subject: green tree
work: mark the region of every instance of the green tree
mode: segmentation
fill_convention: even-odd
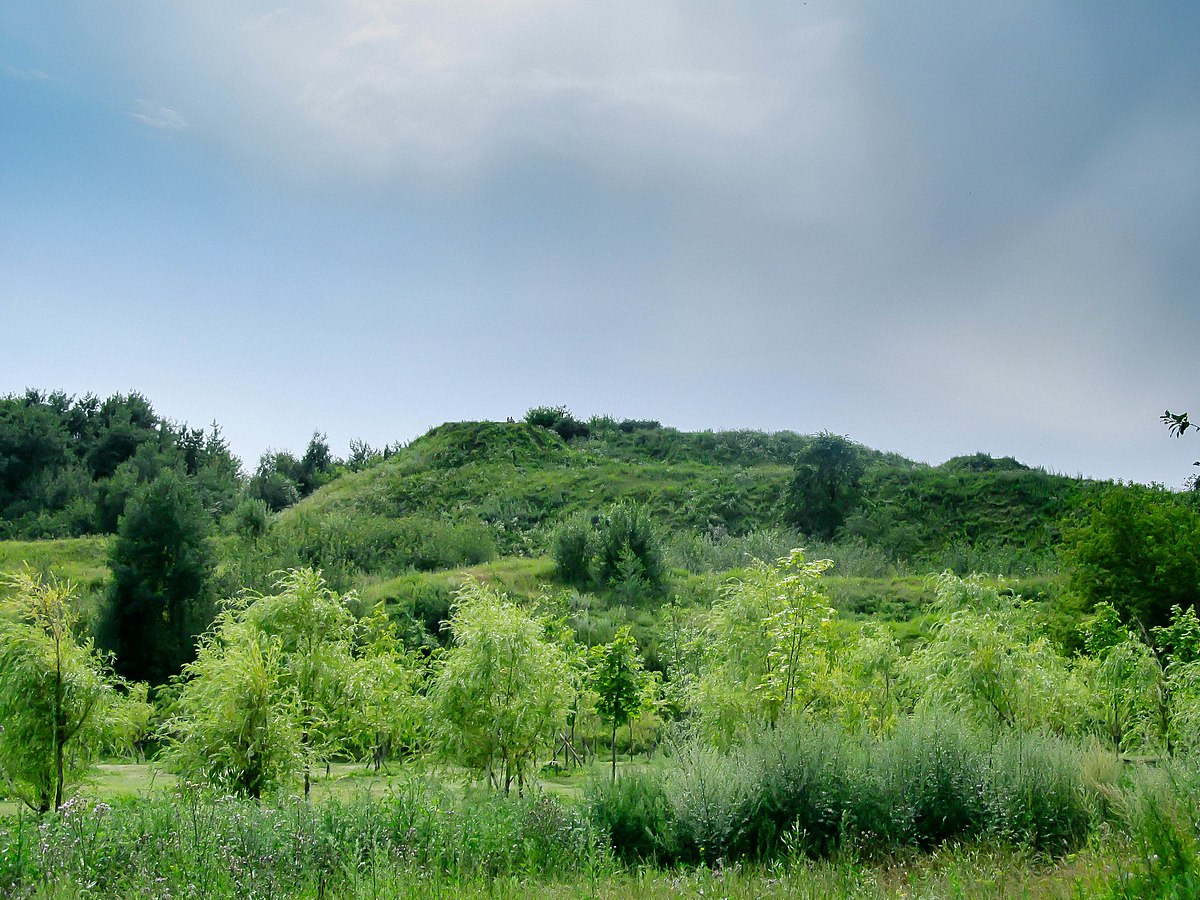
[[[41,813],[62,806],[66,785],[84,774],[101,748],[119,745],[132,738],[138,719],[145,719],[145,685],[130,686],[114,675],[88,640],[79,640],[73,632],[77,621],[71,584],[51,579],[47,581],[27,570],[4,578],[8,592],[0,604],[0,771],[16,795],[31,808]]]
[[[965,579],[946,572],[936,581],[932,613],[936,618],[931,638],[911,653],[903,669],[911,694],[921,706],[943,706],[962,712],[982,724],[999,729],[1048,727],[1061,732],[1079,727],[1079,711],[1085,707],[1085,690],[1048,639],[1032,607],[1019,597],[1003,594],[978,575]]]
[[[430,690],[445,753],[458,762],[487,776],[493,786],[509,791],[514,781],[522,788],[539,753],[547,748],[566,718],[571,699],[571,686],[567,662],[561,649],[546,639],[545,623],[508,600],[494,588],[472,581],[460,588],[449,624],[454,641]]]
[[[808,447],[797,454],[793,477],[785,497],[785,520],[805,534],[825,540],[831,540],[859,501],[865,466],[859,446],[842,436],[824,432],[812,439]]]
[[[633,600],[640,593],[658,594],[662,592],[665,576],[665,569],[662,558],[661,540],[648,511],[640,504],[630,501],[623,501],[612,506],[601,515],[595,529],[593,567],[596,580],[602,587],[624,588]]]
[[[305,568],[289,570],[279,577],[272,594],[248,594],[242,614],[243,620],[269,638],[277,640],[283,663],[283,681],[296,698],[301,743],[305,749],[304,794],[309,795],[311,761],[326,760],[339,750],[342,736],[336,726],[338,708],[346,701],[346,676],[352,665],[352,645],[356,621],[348,605],[354,595],[340,595],[329,588],[318,570]]]
[[[561,582],[581,588],[589,587],[592,577],[592,562],[594,537],[589,516],[583,513],[576,513],[566,518],[555,530],[552,537],[552,554],[555,561],[556,576]]]
[[[1121,484],[1111,488],[1092,504],[1077,525],[1065,531],[1062,552],[1070,586],[1089,607],[1109,602],[1127,622],[1138,622],[1146,631],[1168,623],[1172,606],[1188,609],[1200,601],[1200,532],[1200,512],[1175,493],[1160,489]]]
[[[198,780],[222,790],[258,798],[284,781],[306,763],[306,749],[303,742],[299,699],[287,678],[281,640],[241,620],[236,609],[223,610],[213,630],[202,637],[196,659],[184,667],[161,730],[166,743],[164,758],[170,768],[190,780]]]
[[[256,797],[302,767],[306,797],[309,791],[311,766],[340,750],[345,734],[336,726],[344,714],[355,624],[345,597],[330,590],[317,570],[299,569],[281,573],[271,594],[247,593],[224,608],[213,630],[204,636],[196,660],[184,667],[164,733],[170,744],[168,757],[179,772],[208,778],[223,787]]]
[[[128,503],[108,559],[113,574],[101,629],[105,643],[115,651],[117,670],[123,677],[162,686],[195,656],[195,637],[209,627],[215,610],[213,582],[215,556],[209,537],[211,522],[187,481],[173,470],[167,470],[136,492]]]
[[[705,628],[706,649],[700,677],[694,682],[691,701],[699,716],[701,730],[713,742],[727,746],[744,725],[775,725],[782,716],[806,710],[830,700],[830,633],[834,612],[826,600],[822,577],[832,564],[829,560],[806,561],[802,550],[795,550],[772,565],[758,564],[727,587],[710,612]]]
[[[1122,623],[1116,610],[1109,603],[1100,603],[1083,627],[1084,645],[1087,655],[1080,663],[1081,672],[1091,685],[1099,725],[1115,752],[1157,745],[1158,739],[1166,736],[1166,729],[1155,729],[1156,716],[1163,689],[1163,671],[1149,645]]]
[[[602,719],[611,725],[612,781],[616,780],[616,737],[618,726],[629,724],[645,704],[646,672],[637,644],[627,626],[620,629],[612,641],[606,645],[594,648],[589,683],[596,696],[596,709]]]

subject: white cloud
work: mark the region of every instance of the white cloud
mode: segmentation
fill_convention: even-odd
[[[129,111],[128,115],[145,125],[161,131],[174,132],[182,131],[188,129],[188,123],[180,113],[173,109],[145,100],[137,100],[134,110]]]

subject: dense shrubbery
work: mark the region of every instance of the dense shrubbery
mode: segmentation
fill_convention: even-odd
[[[696,745],[685,746],[659,767],[641,771],[614,785],[595,784],[590,797],[590,813],[620,856],[663,864],[728,861],[739,858],[770,859],[797,851],[822,856],[849,845],[865,851],[892,851],[908,847],[930,847],[947,841],[984,839],[1058,854],[1081,846],[1096,820],[1099,809],[1082,782],[1080,749],[1046,734],[1009,735],[999,741],[960,718],[938,715],[907,719],[889,736],[878,737],[798,720],[763,732],[727,753]]]

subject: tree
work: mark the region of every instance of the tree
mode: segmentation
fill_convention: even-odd
[[[1062,553],[1071,589],[1091,608],[1102,602],[1111,604],[1127,623],[1137,621],[1146,631],[1168,623],[1172,606],[1188,609],[1200,601],[1200,557],[1195,550],[1200,544],[1200,513],[1177,494],[1160,489],[1121,484],[1111,488],[1091,504],[1076,526],[1065,530]]]
[[[775,725],[783,715],[804,711],[824,700],[828,691],[830,628],[834,614],[826,599],[822,577],[832,564],[829,560],[806,561],[802,550],[795,550],[774,564],[759,564],[728,586],[711,611],[705,627],[706,657],[692,691],[692,704],[699,714],[701,730],[713,743],[730,744],[739,729],[746,724]]]
[[[190,779],[199,779],[222,790],[258,798],[299,769],[306,757],[301,735],[298,697],[286,685],[281,639],[267,635],[241,620],[234,609],[223,611],[213,631],[202,637],[196,659],[184,668],[161,732],[166,741],[164,757],[171,769]]]
[[[82,776],[101,747],[118,745],[131,738],[135,723],[146,716],[145,685],[131,686],[116,677],[89,641],[75,638],[74,590],[68,582],[46,581],[27,570],[4,578],[9,593],[0,603],[0,765],[0,771],[18,797],[38,813],[61,807],[67,783]]]
[[[310,760],[326,760],[338,750],[341,737],[336,726],[336,709],[345,699],[345,678],[351,666],[351,644],[356,623],[348,605],[353,595],[340,595],[329,588],[318,570],[305,568],[289,570],[278,577],[273,594],[248,594],[242,616],[245,622],[269,638],[277,640],[283,666],[283,682],[294,694],[297,705],[301,744],[305,750],[304,793],[307,798],[310,788]]]
[[[126,508],[108,559],[113,575],[101,628],[105,643],[115,651],[117,671],[126,678],[162,686],[195,656],[195,637],[208,628],[215,612],[213,580],[215,557],[209,537],[211,522],[187,481],[173,470],[166,470],[134,494]]]
[[[618,726],[629,723],[644,706],[646,675],[637,644],[627,626],[621,628],[609,644],[593,649],[593,661],[589,682],[597,697],[596,708],[601,718],[611,724],[612,780],[616,780],[616,734]]]
[[[1002,593],[979,576],[962,578],[947,572],[937,579],[932,611],[937,618],[931,638],[912,653],[903,667],[911,695],[919,705],[946,707],[964,713],[982,724],[999,729],[1049,727],[1062,732],[1077,725],[1078,712],[1084,705],[1082,688],[1047,637],[1029,605],[1019,597]]]
[[[601,586],[622,589],[633,599],[638,599],[639,594],[656,594],[662,591],[665,574],[665,568],[662,560],[661,541],[652,519],[643,505],[630,501],[623,501],[612,506],[601,515],[595,529],[593,566],[596,580]]]
[[[1177,437],[1181,437],[1190,429],[1200,430],[1200,425],[1191,421],[1188,413],[1173,413],[1167,410],[1160,418],[1167,426],[1170,433]],[[1192,490],[1200,491],[1200,476],[1193,476],[1188,482]],[[1200,461],[1196,461],[1192,465],[1200,467]]]
[[[344,737],[335,727],[346,699],[345,680],[350,672],[354,619],[347,606],[348,597],[330,591],[318,571],[301,568],[282,573],[270,595],[249,593],[225,606],[213,630],[204,636],[195,661],[185,666],[164,732],[170,744],[168,755],[178,772],[203,776],[225,788],[256,797],[302,767],[305,792],[308,796],[311,765],[338,750]]]
[[[785,498],[785,519],[805,534],[825,540],[831,540],[858,502],[861,494],[860,485],[865,469],[859,447],[844,437],[824,432],[812,439],[808,447],[797,455],[793,477]]]
[[[445,752],[459,763],[486,775],[493,786],[509,791],[514,780],[522,788],[538,755],[552,741],[557,729],[565,722],[572,690],[563,651],[546,639],[544,622],[512,603],[492,587],[471,580],[460,589],[449,624],[454,641],[432,686],[431,694]]]

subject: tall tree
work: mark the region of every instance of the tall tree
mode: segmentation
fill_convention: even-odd
[[[73,589],[69,583],[43,579],[28,570],[6,578],[7,594],[0,607],[0,771],[18,797],[38,813],[61,807],[67,782],[81,775],[102,746],[112,746],[131,736],[135,720],[146,717],[145,687],[129,688],[116,678],[88,640],[76,639]]]
[[[824,432],[812,439],[808,447],[797,455],[794,474],[785,498],[785,519],[807,535],[826,540],[832,539],[860,499],[860,487],[865,468],[859,447],[845,437]]]
[[[213,578],[215,559],[209,536],[211,522],[187,481],[173,470],[166,470],[130,497],[108,559],[113,574],[104,619],[100,629],[104,642],[115,651],[117,671],[127,678],[161,686],[195,657],[195,637],[208,628],[215,612]]]

